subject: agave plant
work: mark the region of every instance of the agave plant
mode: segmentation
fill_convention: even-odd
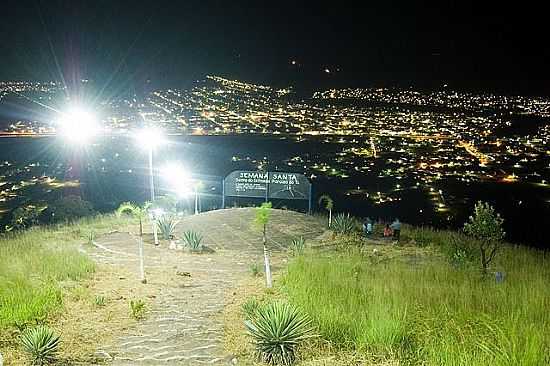
[[[357,228],[357,220],[353,217],[348,214],[339,214],[334,217],[331,227],[331,230],[338,234],[342,234],[347,235],[352,234]]]
[[[24,350],[31,356],[33,365],[44,365],[54,360],[58,350],[60,342],[60,337],[54,334],[52,330],[46,326],[41,325],[34,328],[28,328],[21,334],[21,343]]]
[[[202,244],[202,240],[203,238],[201,234],[192,230],[188,230],[183,233],[182,239],[185,245],[190,251],[194,252],[198,252],[202,251],[203,247]]]
[[[176,227],[178,222],[173,215],[168,214],[160,217],[157,221],[157,227],[163,239],[167,241],[173,239]]]
[[[290,365],[295,361],[297,348],[303,341],[314,336],[311,320],[292,305],[281,302],[273,302],[263,306],[259,307],[253,316],[245,321],[245,325],[255,344],[257,356],[262,361],[274,365]]]
[[[292,241],[290,247],[291,252],[295,255],[299,255],[303,253],[305,248],[305,239],[302,237],[298,237],[300,238],[294,239]]]
[[[247,301],[243,303],[241,307],[246,319],[251,319],[255,317],[261,306],[259,301],[254,297],[250,297]]]
[[[145,315],[146,308],[146,304],[143,300],[139,299],[137,300],[130,300],[129,304],[130,306],[130,313],[134,319],[139,320],[143,319]]]

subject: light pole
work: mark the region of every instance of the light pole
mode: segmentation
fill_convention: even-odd
[[[87,110],[77,105],[69,106],[65,111],[59,112],[60,116],[56,121],[56,135],[63,140],[63,145],[69,145],[71,149],[71,157],[68,163],[71,167],[69,176],[65,178],[76,179],[80,182],[81,178],[82,162],[81,156],[78,155],[77,150],[85,149],[89,144],[91,139],[100,133],[101,129],[96,117]],[[82,193],[79,188],[77,192],[72,192],[69,194],[76,194],[82,197]]]
[[[138,132],[136,136],[138,143],[142,146],[147,149],[148,154],[149,170],[149,181],[150,195],[151,203],[154,203],[155,199],[154,176],[153,161],[153,150],[163,142],[163,138],[161,133],[158,129],[150,128],[145,128]],[[153,212],[152,217],[152,226],[154,238],[154,244],[159,245],[156,221],[157,219],[157,214]]]
[[[200,210],[200,189],[203,183],[199,180],[191,178],[187,172],[179,162],[171,162],[161,169],[162,175],[169,184],[172,191],[176,193],[178,197],[190,199],[194,194],[194,215],[198,214]]]
[[[151,146],[148,150],[149,170],[149,175],[150,191],[151,203],[153,203],[155,199],[154,182],[153,161],[153,149]]]

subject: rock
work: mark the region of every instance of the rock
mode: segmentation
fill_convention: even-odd
[[[107,352],[102,350],[99,350],[94,353],[94,357],[99,360],[109,361],[113,359],[111,355]]]
[[[0,366],[3,366],[3,358],[1,352],[0,355]]]
[[[190,272],[188,272],[176,270],[175,274],[179,276],[190,277],[191,277],[191,276]]]

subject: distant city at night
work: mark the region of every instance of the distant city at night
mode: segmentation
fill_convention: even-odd
[[[550,107],[550,54],[547,13],[542,5],[444,1],[432,2],[359,2],[128,1],[7,0],[0,7],[0,366],[49,365],[161,366],[165,365],[370,366],[550,366]]]

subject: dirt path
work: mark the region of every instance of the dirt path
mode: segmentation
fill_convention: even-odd
[[[234,291],[238,291],[238,282],[249,274],[250,264],[262,262],[261,236],[258,229],[252,224],[255,210],[247,208],[222,210],[184,218],[178,226],[178,235],[189,228],[204,234],[204,244],[216,252],[200,255],[168,250],[165,242],[158,248],[146,242],[145,249],[147,285],[155,293],[147,299],[148,307],[147,317],[135,327],[116,337],[112,344],[106,345],[97,353],[111,359],[113,365],[176,365],[231,364],[231,356],[223,352],[223,324],[220,316],[225,305],[230,301]],[[269,228],[270,238],[269,244],[275,254],[275,258],[282,258],[281,253],[294,237],[301,236],[312,238],[323,233],[323,227],[316,219],[294,212],[274,210]],[[127,233],[114,233],[97,240],[98,247],[87,247],[86,251],[98,262],[118,267],[138,274],[137,245],[135,239]]]

